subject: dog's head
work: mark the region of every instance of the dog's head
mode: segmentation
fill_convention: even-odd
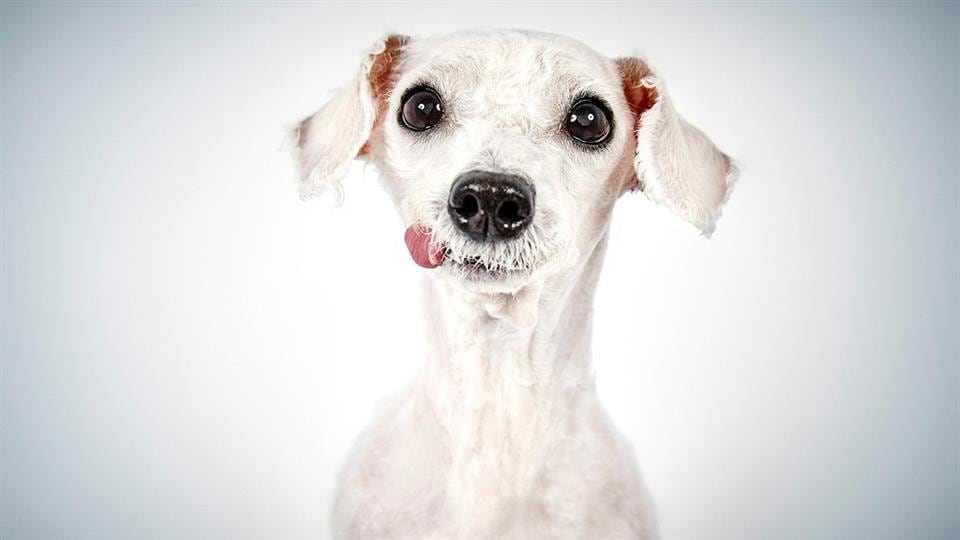
[[[677,115],[658,77],[638,58],[608,59],[573,39],[528,31],[468,31],[419,41],[393,34],[378,42],[365,59],[355,80],[336,94],[320,111],[301,122],[296,133],[303,196],[318,194],[339,183],[350,161],[359,157],[377,165],[407,224],[412,254],[422,238],[429,253],[414,254],[424,266],[440,266],[440,274],[476,290],[516,290],[534,277],[568,269],[583,261],[604,234],[614,202],[627,190],[638,189],[710,235],[731,186],[733,165],[704,134]]]

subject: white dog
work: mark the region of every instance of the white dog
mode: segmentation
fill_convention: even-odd
[[[297,128],[296,135],[303,197],[338,188],[350,161],[360,157],[376,165],[407,226],[406,241],[414,261],[427,269],[430,351],[415,381],[377,418],[357,444],[342,473],[332,521],[338,538],[656,538],[657,522],[629,445],[619,436],[596,397],[590,360],[592,298],[603,259],[613,204],[627,191],[637,189],[710,235],[731,188],[735,168],[704,134],[678,117],[660,81],[645,62],[636,58],[610,59],[571,39],[537,32],[492,30],[464,32],[421,40],[392,35],[380,40],[365,58],[355,80]]]

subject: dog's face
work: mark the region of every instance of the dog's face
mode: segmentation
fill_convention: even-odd
[[[700,132],[677,117],[650,69],[638,58],[610,59],[571,39],[547,34],[513,31],[468,32],[416,41],[400,36],[389,36],[374,47],[356,80],[316,114],[300,123],[297,135],[304,195],[314,194],[339,181],[348,162],[359,156],[376,163],[407,224],[429,237],[432,254],[440,275],[474,291],[515,291],[534,278],[568,270],[584,261],[605,232],[614,203],[627,189],[638,188],[709,233],[729,189],[730,161]]]

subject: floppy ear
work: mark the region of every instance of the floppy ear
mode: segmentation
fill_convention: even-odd
[[[389,35],[376,42],[364,58],[359,71],[354,80],[340,90],[316,113],[300,122],[294,131],[296,158],[299,166],[300,192],[302,198],[319,195],[332,186],[338,186],[352,160],[365,154],[365,146],[386,105],[394,80],[394,70],[409,39],[406,35]]]
[[[620,58],[616,61],[622,81],[625,95],[634,115],[637,144],[634,166],[640,189],[653,201],[666,207],[701,230],[704,235],[709,237],[715,229],[716,221],[736,179],[737,170],[728,156],[721,152],[704,133],[684,120],[675,110],[661,81],[642,60],[635,58]]]

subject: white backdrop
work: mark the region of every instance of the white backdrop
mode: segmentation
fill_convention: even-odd
[[[743,173],[712,241],[639,196],[624,197],[616,211],[609,254],[597,299],[595,361],[601,398],[634,446],[659,508],[664,538],[955,538],[960,536],[960,296],[958,242],[960,81],[958,4],[469,4],[317,5],[5,4],[0,9],[0,159],[2,218],[2,460],[0,537],[326,538],[335,471],[377,401],[411,375],[423,348],[418,271],[402,244],[402,227],[372,169],[351,171],[342,208],[298,201],[290,158],[282,146],[283,128],[314,109],[353,74],[362,51],[386,30],[421,35],[474,26],[527,27],[571,35],[610,55],[644,53],[666,78],[678,108],[743,165]]]

